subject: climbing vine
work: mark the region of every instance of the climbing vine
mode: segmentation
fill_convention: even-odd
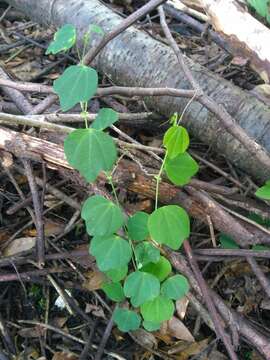
[[[89,251],[95,258],[98,268],[107,276],[102,288],[107,297],[118,304],[114,311],[113,318],[119,329],[124,332],[138,329],[141,325],[148,331],[158,330],[163,321],[169,320],[173,315],[175,308],[174,302],[187,294],[189,287],[187,279],[182,275],[174,274],[170,263],[165,256],[164,245],[174,250],[180,249],[183,242],[190,234],[190,219],[185,210],[178,205],[158,206],[159,183],[164,175],[175,185],[186,185],[199,169],[195,160],[188,154],[189,138],[187,130],[179,124],[178,115],[174,114],[170,120],[170,126],[163,138],[165,153],[159,173],[155,176],[156,184],[156,193],[155,210],[150,214],[140,211],[127,218],[119,203],[112,179],[112,172],[117,165],[118,155],[114,139],[106,132],[107,128],[118,120],[118,114],[111,108],[102,108],[90,126],[87,120],[87,109],[89,100],[96,94],[98,86],[98,75],[96,70],[85,65],[81,59],[79,64],[67,67],[63,73],[54,83],[53,87],[59,98],[62,111],[67,111],[77,104],[81,105],[81,115],[85,122],[85,128],[76,129],[65,138],[64,150],[68,163],[81,174],[87,182],[94,182],[102,172],[113,189],[115,203],[100,195],[90,196],[82,206],[81,217],[85,220],[87,234],[91,237]],[[62,51],[66,51],[76,44],[76,29],[71,25],[66,25],[57,31],[52,42],[47,49],[47,54],[56,54]],[[102,30],[96,26],[91,26],[84,38],[86,47],[93,32],[102,34]]]

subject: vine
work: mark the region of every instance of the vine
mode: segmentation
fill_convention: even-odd
[[[190,234],[190,219],[185,210],[178,205],[158,206],[159,185],[164,173],[173,184],[182,186],[188,183],[199,168],[195,160],[188,154],[189,136],[186,129],[179,125],[178,117],[175,113],[171,119],[171,125],[164,135],[163,145],[166,150],[160,170],[156,176],[156,193],[155,210],[150,214],[140,211],[131,216],[127,220],[119,203],[112,179],[112,172],[117,163],[117,150],[114,140],[105,130],[118,120],[118,114],[111,108],[102,108],[89,127],[87,119],[87,104],[97,91],[98,77],[96,70],[81,63],[69,66],[53,84],[54,90],[58,94],[62,111],[67,111],[79,103],[82,109],[81,115],[85,122],[85,128],[76,129],[65,138],[64,151],[68,162],[75,169],[90,183],[95,181],[101,172],[105,173],[108,182],[112,187],[115,203],[99,195],[90,196],[83,204],[81,213],[86,225],[86,230],[91,238],[89,252],[95,257],[98,268],[107,276],[102,288],[108,298],[118,303],[114,311],[113,318],[119,329],[124,332],[138,329],[142,325],[146,330],[151,331],[159,329],[162,322],[170,319],[173,315],[175,308],[174,302],[187,294],[189,287],[188,281],[183,275],[173,274],[171,265],[164,255],[163,245],[177,251]],[[76,29],[71,25],[66,25],[57,31],[46,53],[53,54],[68,50],[76,44]],[[84,51],[92,33],[102,34],[102,30],[96,26],[91,26],[85,37]]]

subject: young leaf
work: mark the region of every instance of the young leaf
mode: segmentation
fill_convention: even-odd
[[[170,127],[166,132],[164,136],[163,143],[167,150],[168,156],[168,157],[172,159],[178,155],[185,152],[187,149],[189,145],[189,136],[187,131],[184,127],[175,125],[175,126]]]
[[[178,155],[172,159],[168,158],[166,159],[165,164],[165,170],[170,181],[176,185],[180,185],[182,186],[190,182],[191,177],[195,175],[198,171],[199,167],[196,161],[186,152]]]
[[[62,111],[66,111],[70,109],[78,103],[83,102],[88,102],[95,93],[97,89],[98,83],[98,78],[96,70],[92,68],[82,65],[73,65],[68,67],[60,77],[56,80],[54,82],[53,86],[54,90],[58,95],[60,99],[60,104]]]
[[[114,310],[113,317],[114,322],[116,323],[120,331],[125,332],[137,330],[140,326],[141,321],[141,317],[135,312],[127,309],[122,308],[118,308]]]
[[[123,215],[121,209],[116,205],[114,203],[99,195],[95,195],[90,197],[84,202],[81,213],[82,218],[85,220],[88,234],[95,236],[95,235],[102,236],[113,234],[115,232],[123,225],[124,221]]]
[[[157,278],[151,274],[139,271],[136,271],[130,274],[129,274],[125,281],[124,286],[124,292],[125,296],[131,298],[131,304],[135,307],[139,306],[145,302],[154,298],[159,294],[160,290],[160,284]]]
[[[110,136],[103,132],[92,129],[77,129],[67,136],[64,142],[64,149],[66,157],[70,165],[81,173],[85,177],[87,181],[92,182],[96,179],[100,171],[110,171],[112,168],[117,158],[117,152],[115,144],[113,140]]]
[[[138,265],[139,263],[139,268],[151,262],[154,263],[158,262],[160,258],[160,251],[155,247],[153,245],[146,241],[144,241],[135,247],[135,254]]]
[[[263,199],[270,200],[270,180],[266,181],[265,185],[264,185],[258,189],[255,193],[256,196]]]
[[[92,32],[102,35],[104,35],[104,31],[103,30],[100,26],[93,24],[92,23],[89,27],[89,31],[90,33]]]
[[[118,282],[125,278],[127,274],[128,270],[128,266],[126,264],[125,266],[117,268],[118,269],[113,269],[105,272],[106,276],[110,278],[113,282]]]
[[[96,236],[92,238],[90,245],[90,254],[96,257],[97,263],[99,269],[104,272],[110,270],[119,268],[128,264],[130,260],[132,255],[132,251],[130,246],[128,242],[120,237],[115,235],[113,235],[106,237],[102,237]]]
[[[103,108],[98,112],[97,116],[92,124],[91,128],[98,130],[103,130],[105,129],[117,121],[119,117],[117,112],[110,108]]]
[[[125,298],[125,297],[122,286],[119,282],[115,282],[117,283],[105,283],[102,287],[102,289],[110,299],[116,302],[120,302],[124,300]]]
[[[174,306],[173,301],[162,296],[159,296],[154,299],[145,303],[140,307],[141,313],[142,314],[145,321],[148,321],[156,323],[160,323],[164,321],[169,320],[173,316],[174,310]]]
[[[164,257],[162,255],[157,263],[149,263],[142,268],[141,271],[149,273],[153,275],[158,278],[160,282],[161,282],[166,279],[171,272],[172,270],[172,268],[170,262]]]
[[[162,285],[161,288],[161,294],[165,297],[170,299],[177,300],[181,298],[188,293],[189,289],[189,284],[186,278],[182,275],[174,275],[166,280]]]
[[[128,233],[130,238],[135,241],[141,241],[146,239],[149,233],[147,225],[149,217],[147,213],[140,211],[136,213],[133,216],[128,219],[127,227],[128,229]]]
[[[143,326],[147,331],[152,332],[150,331],[155,331],[160,329],[161,323],[156,323],[148,321],[143,321]]]
[[[76,30],[74,26],[70,24],[66,24],[57,31],[54,36],[54,39],[50,44],[46,51],[46,55],[51,54],[56,54],[62,51],[65,51],[69,49],[75,44],[76,40]]]
[[[227,249],[239,249],[239,247],[237,243],[230,237],[225,234],[221,234],[219,238],[221,245],[222,248]]]
[[[178,206],[174,205],[167,205],[159,208],[152,213],[149,218],[148,223],[148,227],[150,234],[151,238],[161,244],[165,244],[166,245],[174,250],[179,249],[185,239],[189,237],[190,231],[190,225],[189,218],[185,210]]]

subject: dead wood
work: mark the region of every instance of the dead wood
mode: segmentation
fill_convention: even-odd
[[[107,74],[112,80],[121,85],[138,86],[188,88],[188,83],[184,75],[179,69],[174,54],[169,48],[134,28],[130,28],[107,44],[95,61],[95,66],[102,72]],[[250,137],[255,139],[269,151],[270,145],[269,108],[249,94],[247,94],[227,81],[222,80],[199,65],[188,60],[188,64],[194,77],[204,92],[218,103],[223,105],[236,121],[240,125],[245,129]],[[100,25],[107,32],[113,30],[121,21],[121,17],[115,14],[97,0],[84,0],[79,3],[71,1],[67,7],[67,1],[61,0],[55,2],[48,0],[41,0],[37,6],[35,0],[9,0],[8,2],[26,13],[39,22],[48,25],[60,26],[66,23],[73,23],[79,29],[79,39],[82,40],[83,33],[88,27],[89,23]],[[183,121],[192,133],[205,142],[212,145],[234,163],[257,178],[265,179],[270,177],[270,170],[267,166],[263,167],[235,139],[220,127],[216,117],[211,114],[203,105],[193,102],[185,114]],[[174,111],[181,113],[187,103],[186,99],[163,97],[165,98],[147,98],[147,104],[167,116]],[[97,45],[100,40],[96,39],[91,43],[91,47]]]

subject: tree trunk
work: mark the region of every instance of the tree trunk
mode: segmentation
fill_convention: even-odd
[[[103,50],[95,61],[95,65],[99,71],[107,75],[117,84],[132,86],[163,87],[188,88],[188,83],[180,68],[176,58],[171,49],[143,32],[131,27],[108,44]],[[248,134],[270,151],[270,109],[258,100],[227,81],[222,79],[201,66],[187,59],[189,65],[196,80],[207,94],[218,103],[223,105]],[[72,23],[77,27],[80,47],[82,44],[82,38],[90,23],[101,26],[106,33],[118,25],[122,18],[103,5],[97,0],[7,0],[8,3],[23,11],[34,20],[46,25],[53,25],[57,27],[67,23]],[[264,168],[234,139],[220,126],[218,120],[201,105],[194,101],[188,108],[183,119],[183,123],[193,135],[215,148],[233,163],[256,178],[262,180],[270,178],[270,168]],[[181,98],[158,97],[146,99],[147,105],[163,114],[168,118],[169,114],[176,112],[181,113],[189,100]],[[92,35],[90,45],[94,46],[100,41],[100,37]]]

